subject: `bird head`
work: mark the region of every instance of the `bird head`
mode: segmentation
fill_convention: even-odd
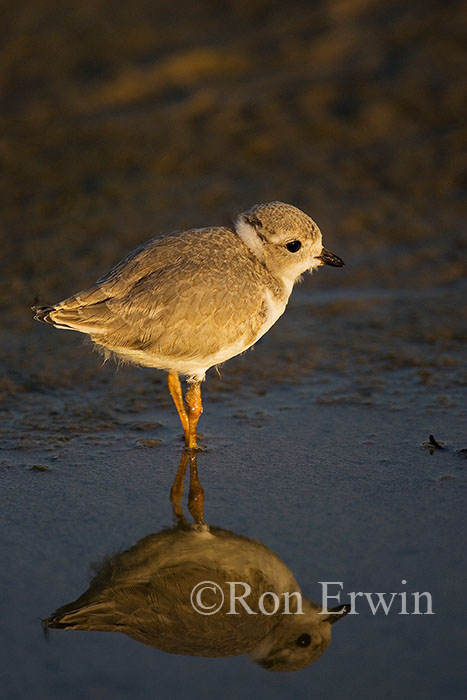
[[[321,608],[306,598],[302,598],[302,613],[281,614],[277,617],[278,623],[250,654],[251,659],[269,671],[294,671],[302,669],[316,661],[324,652],[330,644],[331,638],[331,625],[346,615],[350,610],[350,605],[341,605],[323,614]]]
[[[293,284],[305,271],[310,271],[322,265],[344,266],[343,260],[323,248],[321,231],[315,222],[306,214],[292,205],[280,202],[272,202],[264,204],[256,205],[239,216],[235,224],[235,230],[239,236],[270,272],[287,284],[289,282]]]

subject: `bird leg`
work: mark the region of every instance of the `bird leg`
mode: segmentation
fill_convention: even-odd
[[[184,404],[181,386],[177,372],[172,371],[168,373],[168,388],[177,410],[183,428],[185,439],[185,443],[188,447],[189,439],[189,419]]]
[[[170,492],[170,500],[172,504],[174,514],[176,521],[179,525],[185,524],[185,518],[183,514],[183,509],[181,504],[184,488],[185,475],[189,457],[187,450],[183,450],[180,463],[172,486]]]
[[[188,508],[196,524],[204,524],[204,490],[199,480],[197,468],[197,457],[196,452],[192,451],[190,453],[190,478],[188,502]]]
[[[194,450],[184,449],[182,453],[180,463],[173,483],[170,492],[170,498],[176,523],[179,527],[186,525],[186,520],[183,513],[182,502],[186,470],[188,463],[190,463],[190,477],[188,501],[188,509],[197,525],[204,525],[204,501],[205,497],[204,490],[199,480],[197,468],[197,455]]]
[[[187,410],[188,422],[188,440],[187,437],[187,432],[185,432],[185,438],[186,446],[191,449],[197,449],[196,428],[199,418],[203,411],[201,397],[200,381],[194,381],[189,384],[189,386],[185,396],[185,402]]]

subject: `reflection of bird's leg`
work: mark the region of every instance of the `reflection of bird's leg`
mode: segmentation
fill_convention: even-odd
[[[186,469],[188,462],[188,452],[183,450],[179,466],[173,483],[170,492],[170,500],[172,504],[175,517],[179,524],[183,524],[185,520],[181,503],[184,491],[184,485]]]
[[[187,446],[191,449],[197,449],[196,428],[199,418],[203,410],[202,407],[200,383],[198,380],[190,383],[185,396],[185,401],[187,409],[188,419],[188,441],[187,438],[187,434],[185,431],[185,441]]]
[[[172,371],[168,373],[168,388],[178,412],[179,417],[183,428],[185,439],[185,443],[188,447],[189,437],[189,419],[184,404],[181,386],[177,372]]]
[[[197,468],[197,456],[195,452],[190,452],[190,481],[188,501],[188,508],[196,524],[204,524],[204,490],[199,480]]]

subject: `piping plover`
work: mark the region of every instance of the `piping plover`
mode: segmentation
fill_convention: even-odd
[[[87,334],[95,344],[107,354],[131,363],[166,370],[168,374],[168,387],[177,409],[183,427],[186,447],[197,449],[196,426],[202,411],[200,386],[207,370],[245,351],[267,332],[284,312],[294,285],[303,273],[325,264],[339,267],[344,264],[340,258],[323,248],[321,230],[308,215],[290,204],[272,202],[254,206],[236,219],[233,228],[215,227],[173,232],[155,237],[133,251],[107,274],[90,287],[52,306],[36,306],[34,318],[51,324],[58,328],[78,331]],[[186,377],[189,385],[184,400],[178,375]]]

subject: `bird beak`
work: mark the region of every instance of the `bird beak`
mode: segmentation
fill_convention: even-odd
[[[351,611],[351,604],[344,604],[338,606],[334,608],[330,608],[329,611],[330,615],[324,619],[331,624],[333,624],[341,619]]]
[[[318,258],[322,263],[322,264],[326,264],[331,266],[340,267],[344,266],[344,261],[336,255],[330,252],[323,247],[321,254]]]

